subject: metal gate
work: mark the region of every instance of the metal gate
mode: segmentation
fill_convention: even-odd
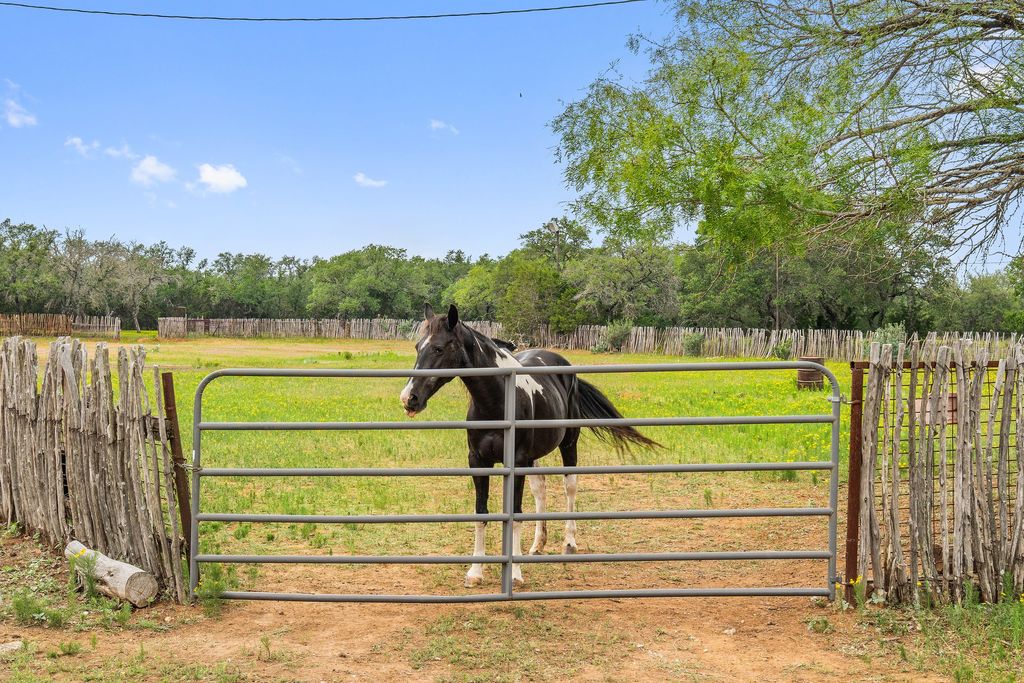
[[[352,369],[311,370],[295,369],[223,369],[207,375],[197,387],[194,404],[190,558],[190,597],[194,597],[201,563],[412,564],[468,564],[476,562],[502,564],[501,593],[446,596],[440,595],[320,594],[236,591],[222,593],[223,598],[240,599],[336,602],[442,603],[591,598],[725,596],[819,596],[835,599],[837,506],[840,423],[840,387],[834,375],[822,365],[803,361],[782,361],[456,369],[452,370]],[[600,474],[827,470],[830,474],[828,507],[807,507],[636,511],[513,513],[514,447],[516,428],[617,426],[780,425],[811,423],[831,426],[831,456],[829,461],[530,467],[524,474]],[[516,375],[816,369],[831,381],[829,413],[792,415],[533,420],[515,418]],[[504,420],[476,421],[326,422],[204,422],[202,400],[206,386],[219,377],[391,378],[412,377],[504,376],[505,410]],[[463,430],[468,428],[505,430],[503,467],[488,468],[203,468],[202,463],[202,435],[206,431],[285,430],[408,430],[431,429]],[[489,475],[503,478],[502,513],[478,514],[325,515],[204,513],[200,509],[201,482],[208,477],[259,476],[396,477]],[[512,523],[545,520],[594,520],[804,517],[828,517],[828,549],[803,551],[745,551],[512,555]],[[338,555],[224,555],[199,553],[200,522],[221,522],[345,524],[360,523],[502,522],[502,555],[481,557],[446,555]],[[818,585],[805,587],[628,589],[624,590],[514,591],[511,563],[691,561],[733,561],[768,560],[822,560],[828,565]]]

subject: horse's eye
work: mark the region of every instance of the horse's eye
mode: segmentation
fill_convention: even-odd
[[[442,348],[444,347],[437,346],[433,347],[433,352],[438,355],[442,354],[444,349]]]

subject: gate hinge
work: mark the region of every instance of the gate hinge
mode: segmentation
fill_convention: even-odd
[[[845,395],[841,394],[839,397],[831,396],[826,397],[825,400],[831,403],[850,404],[850,402]]]

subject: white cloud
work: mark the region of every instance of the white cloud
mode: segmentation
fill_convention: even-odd
[[[5,118],[8,124],[14,128],[18,128],[37,125],[38,121],[35,115],[29,112],[13,98],[8,98],[5,102]]]
[[[120,158],[132,160],[138,159],[139,155],[132,150],[127,144],[123,144],[120,148],[108,147],[103,150],[105,154],[113,158]]]
[[[358,186],[369,188],[378,188],[386,186],[389,182],[386,180],[379,180],[370,178],[364,173],[360,171],[353,176],[353,179]]]
[[[205,163],[199,166],[199,176],[198,181],[204,185],[206,190],[216,193],[230,193],[247,186],[247,180],[233,165],[227,164],[216,166]]]
[[[432,131],[447,131],[454,135],[459,135],[459,130],[453,125],[441,120],[431,118],[429,124],[429,126]]]
[[[85,143],[81,137],[74,136],[67,138],[64,144],[65,147],[70,147],[76,151],[81,156],[86,158],[90,157],[93,151],[99,148],[100,144],[97,140],[90,143]]]
[[[131,175],[132,181],[145,187],[150,187],[157,183],[168,182],[174,179],[176,175],[176,170],[160,161],[154,155],[147,155],[132,168]]]

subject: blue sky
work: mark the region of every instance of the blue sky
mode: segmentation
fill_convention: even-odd
[[[430,257],[458,247],[473,255],[503,253],[516,246],[518,235],[561,213],[573,193],[564,186],[548,122],[617,59],[624,74],[641,76],[646,64],[624,47],[630,32],[666,34],[672,22],[664,3],[649,2],[623,6],[517,16],[355,24],[233,24],[83,16],[0,8],[0,216],[55,228],[82,227],[89,236],[193,246],[207,258],[223,251],[263,252],[273,255],[328,256],[372,242],[398,246]],[[553,4],[542,0],[335,2],[143,2],[67,0],[66,5],[93,8],[235,15],[374,15],[495,9]]]

